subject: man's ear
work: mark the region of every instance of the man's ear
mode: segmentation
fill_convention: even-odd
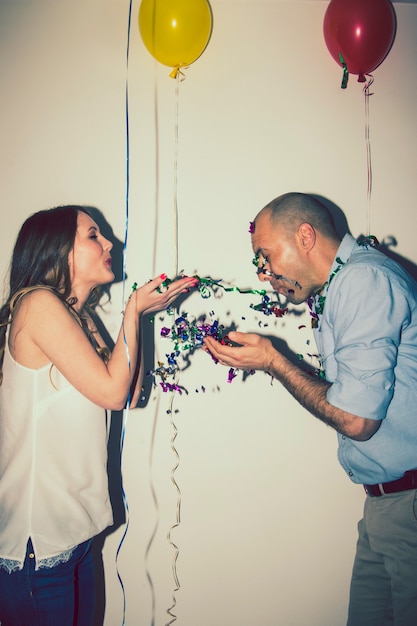
[[[297,233],[301,247],[305,252],[309,252],[314,247],[316,240],[316,233],[314,228],[308,223],[303,223],[298,227]]]

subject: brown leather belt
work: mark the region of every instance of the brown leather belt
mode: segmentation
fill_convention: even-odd
[[[399,479],[389,482],[372,485],[364,485],[365,492],[370,496],[377,497],[384,495],[408,490],[417,489],[417,469],[406,471],[404,476]]]

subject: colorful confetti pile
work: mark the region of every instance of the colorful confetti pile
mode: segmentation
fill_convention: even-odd
[[[181,394],[185,389],[178,384],[176,380],[180,367],[178,360],[182,353],[193,353],[204,345],[203,341],[206,336],[213,337],[222,344],[232,345],[228,338],[226,328],[216,319],[208,319],[206,315],[196,319],[191,319],[187,313],[183,313],[174,320],[172,327],[163,326],[160,332],[161,337],[169,339],[173,344],[172,351],[166,355],[166,363],[159,361],[156,368],[147,372],[147,376],[152,376],[155,384],[158,380],[163,392],[176,391]],[[206,277],[195,276],[198,280],[197,288],[202,298],[206,299],[221,289],[226,292],[236,292],[242,294],[252,294],[261,296],[261,302],[257,304],[250,304],[250,308],[267,316],[273,315],[278,318],[282,317],[288,312],[288,308],[282,308],[280,302],[271,300],[265,290],[242,289],[238,287],[226,287],[221,281]],[[237,370],[231,367],[228,371],[227,383],[231,383],[237,375]],[[161,288],[167,288],[172,280],[168,278],[162,284]],[[213,318],[213,310],[209,315]],[[172,314],[172,308],[167,312]],[[213,356],[214,362],[218,362]]]

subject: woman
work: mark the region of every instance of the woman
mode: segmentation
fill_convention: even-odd
[[[92,626],[94,603],[91,539],[112,523],[106,471],[108,426],[104,409],[121,410],[132,397],[132,405],[141,387],[140,328],[142,315],[168,307],[179,294],[196,285],[196,279],[184,277],[159,290],[166,277],[165,273],[132,292],[123,315],[123,323],[111,354],[96,329],[89,305],[97,294],[97,288],[115,279],[111,265],[111,242],[102,235],[97,224],[83,207],[65,206],[35,213],[22,225],[13,252],[10,273],[10,292],[0,312],[0,626]]]

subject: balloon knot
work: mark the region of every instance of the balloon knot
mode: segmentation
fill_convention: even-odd
[[[179,64],[173,68],[169,76],[174,79],[178,79],[182,81],[185,80],[186,76],[184,72],[181,69],[181,67],[189,67],[187,66],[183,66]]]

